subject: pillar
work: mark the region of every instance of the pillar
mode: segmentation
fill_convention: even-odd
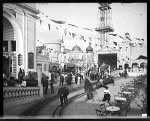
[[[39,64],[37,66],[37,71],[38,81],[38,85],[40,89],[40,96],[42,99],[43,95],[43,87],[41,82],[42,76],[42,66],[43,65]]]
[[[109,76],[110,74],[110,70],[111,72],[110,68],[110,64],[109,67]]]

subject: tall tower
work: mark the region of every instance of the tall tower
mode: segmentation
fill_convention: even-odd
[[[109,45],[109,42],[111,38],[109,38],[111,37],[107,34],[114,31],[112,24],[112,14],[111,7],[111,3],[99,3],[98,12],[98,21],[97,28],[95,28],[95,31],[97,31],[96,38],[96,43],[95,41],[96,47],[97,45],[99,49],[99,47],[102,48],[107,45]]]

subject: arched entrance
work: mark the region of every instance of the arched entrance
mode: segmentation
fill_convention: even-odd
[[[16,65],[16,58],[17,58],[15,54],[16,54],[16,44],[15,35],[13,27],[9,21],[4,16],[3,18],[3,71],[6,75],[8,77],[12,76],[16,77],[16,69],[15,71]]]
[[[22,32],[20,28],[20,27],[16,21],[16,18],[8,12],[4,10],[3,11],[3,66],[4,64],[3,68],[3,72],[9,77],[10,76],[14,76],[16,78],[18,77],[18,73],[19,69],[20,68],[24,69],[24,53],[23,49],[24,49],[23,43]],[[18,65],[18,54],[21,54],[23,57],[23,62],[21,66]]]
[[[138,63],[134,62],[136,63],[132,63],[132,68],[137,68],[138,67]]]
[[[146,62],[145,64],[144,62],[140,64],[140,68],[144,68],[146,64]]]

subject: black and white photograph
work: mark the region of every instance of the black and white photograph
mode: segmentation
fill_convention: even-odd
[[[147,25],[147,2],[139,2],[124,3],[120,2],[96,3],[38,3],[27,3],[3,3],[3,17],[2,21],[3,33],[3,96],[3,114],[1,119],[27,119],[31,118],[36,119],[88,119],[131,118],[148,118],[147,109]]]

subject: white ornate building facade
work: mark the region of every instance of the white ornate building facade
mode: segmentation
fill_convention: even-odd
[[[25,70],[25,74],[26,73],[29,71],[36,71],[36,26],[37,14],[39,14],[39,12],[36,8],[36,4],[32,3],[28,4],[29,3],[4,3],[3,6],[3,71],[8,77],[11,76],[18,77],[19,68],[21,68]]]

